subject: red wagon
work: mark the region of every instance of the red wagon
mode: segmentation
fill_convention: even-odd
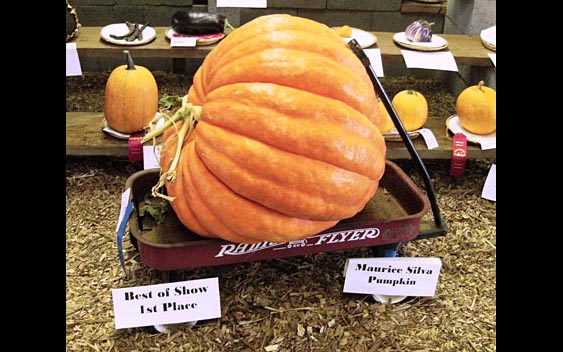
[[[139,252],[141,260],[149,267],[169,273],[179,270],[296,256],[366,247],[371,248],[376,256],[395,256],[397,249],[404,243],[409,241],[445,235],[448,229],[442,219],[428,172],[375,73],[367,57],[355,40],[348,43],[351,49],[360,59],[364,65],[378,95],[387,109],[408,151],[422,177],[426,192],[422,191],[403,170],[391,161],[386,161],[386,167],[377,192],[362,211],[355,216],[341,221],[332,228],[302,240],[283,243],[263,242],[252,244],[240,244],[217,239],[209,239],[198,236],[183,226],[170,207],[164,224],[158,224],[149,216],[141,216],[138,210],[144,201],[145,196],[157,182],[159,175],[159,169],[151,169],[138,172],[128,177],[125,187],[131,189],[129,202],[133,204],[133,210],[129,218],[130,240]],[[121,250],[121,237],[118,236],[119,255],[124,266]],[[433,219],[422,218],[430,209],[432,213]],[[122,236],[126,221],[120,230]]]
[[[168,270],[187,269],[302,255],[362,247],[371,247],[403,243],[417,238],[420,234],[422,216],[429,211],[429,200],[413,182],[395,163],[387,161],[385,172],[377,192],[364,209],[354,217],[339,222],[336,226],[302,240],[283,243],[263,242],[252,244],[232,243],[224,240],[203,238],[193,233],[180,223],[174,212],[169,208],[164,224],[156,224],[150,216],[140,216],[139,211],[135,210],[129,220],[131,239],[145,264],[157,270]],[[151,169],[138,172],[130,176],[126,183],[126,188],[131,188],[131,197],[136,209],[140,209],[146,195],[159,178],[159,169]]]
[[[372,247],[380,254],[382,248],[396,249],[399,245],[407,241],[441,235],[447,233],[447,226],[443,223],[432,186],[429,175],[423,163],[373,69],[368,58],[356,41],[352,40],[347,44],[363,63],[378,95],[387,109],[403,141],[420,172],[426,189],[426,196],[397,165],[389,161],[386,162],[386,169],[378,191],[362,212],[351,218],[342,221],[332,228],[303,240],[285,243],[263,242],[251,245],[231,243],[223,240],[202,238],[185,228],[178,220],[173,211],[169,211],[165,224],[158,225],[139,215],[139,205],[159,177],[159,169],[146,170],[136,173],[127,179],[126,188],[131,187],[131,199],[136,209],[130,218],[130,226],[131,240],[138,249],[142,260],[151,267],[160,270],[186,269],[301,255],[362,247]],[[423,217],[428,211],[430,207],[434,216],[433,222],[421,223]]]

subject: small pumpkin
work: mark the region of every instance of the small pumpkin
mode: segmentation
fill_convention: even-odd
[[[342,25],[344,26],[332,27],[332,28],[339,36],[344,38],[348,38],[352,37],[352,29],[351,27],[347,25]]]
[[[309,19],[282,14],[261,16],[238,28],[217,45],[206,57],[194,76],[188,95],[189,103],[203,106],[197,124],[183,145],[174,179],[165,182],[168,197],[176,197],[170,203],[181,222],[195,233],[208,237],[218,237],[232,242],[253,243],[264,241],[283,242],[302,239],[332,227],[341,220],[356,215],[374,195],[384,171],[386,146],[379,129],[380,113],[372,84],[363,65],[336,33],[325,25]],[[167,133],[160,161],[163,172],[167,172],[177,144],[176,133]]]
[[[484,85],[484,81],[480,81],[477,85],[470,86],[462,91],[456,100],[456,110],[461,126],[470,132],[483,135],[493,133],[496,129],[496,91],[493,89]]]
[[[392,100],[392,104],[396,111],[406,131],[413,131],[422,128],[426,122],[428,117],[428,104],[426,99],[421,93],[414,90],[403,90],[396,94]]]
[[[104,107],[104,115],[109,127],[119,132],[126,133],[132,133],[140,130],[147,126],[149,122],[153,119],[158,109],[158,87],[155,79],[152,73],[146,67],[135,65],[129,51],[125,50],[124,53],[127,64],[119,66],[112,71],[106,84]]]
[[[380,98],[379,97],[377,98],[378,102],[379,110],[381,111],[381,115],[380,132],[382,133],[386,133],[390,131],[391,129],[395,128],[395,126],[385,106]]]

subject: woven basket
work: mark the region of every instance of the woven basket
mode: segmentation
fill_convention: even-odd
[[[481,38],[481,41],[484,47],[495,52],[496,52],[496,45],[491,44]]]
[[[75,7],[70,4],[68,0],[66,1],[66,5],[67,27],[68,25],[69,17],[73,23],[74,21],[74,30],[66,35],[66,42],[67,42],[77,37],[81,25],[79,22]]]

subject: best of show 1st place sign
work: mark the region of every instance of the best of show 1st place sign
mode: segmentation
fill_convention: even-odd
[[[391,258],[356,258],[348,260],[345,272],[346,276],[345,279],[343,292],[351,293],[372,294],[377,294],[395,296],[434,296],[441,268],[441,259],[435,258],[389,257]]]
[[[213,278],[144,286],[140,286],[128,288],[112,289],[115,325],[116,329],[156,325],[181,323],[216,318],[221,316],[219,287],[218,278]]]

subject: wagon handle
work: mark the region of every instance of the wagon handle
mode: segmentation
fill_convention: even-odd
[[[364,66],[373,85],[377,94],[381,99],[383,104],[387,110],[396,128],[412,159],[414,160],[417,167],[422,176],[427,195],[429,199],[434,218],[434,224],[439,229],[431,229],[427,232],[419,234],[419,238],[425,238],[432,237],[444,234],[447,230],[447,225],[443,223],[433,187],[430,178],[429,174],[412,141],[409,137],[399,117],[375,72],[371,64],[369,59],[357,41],[353,39],[348,42],[348,45],[352,51],[360,60]]]

